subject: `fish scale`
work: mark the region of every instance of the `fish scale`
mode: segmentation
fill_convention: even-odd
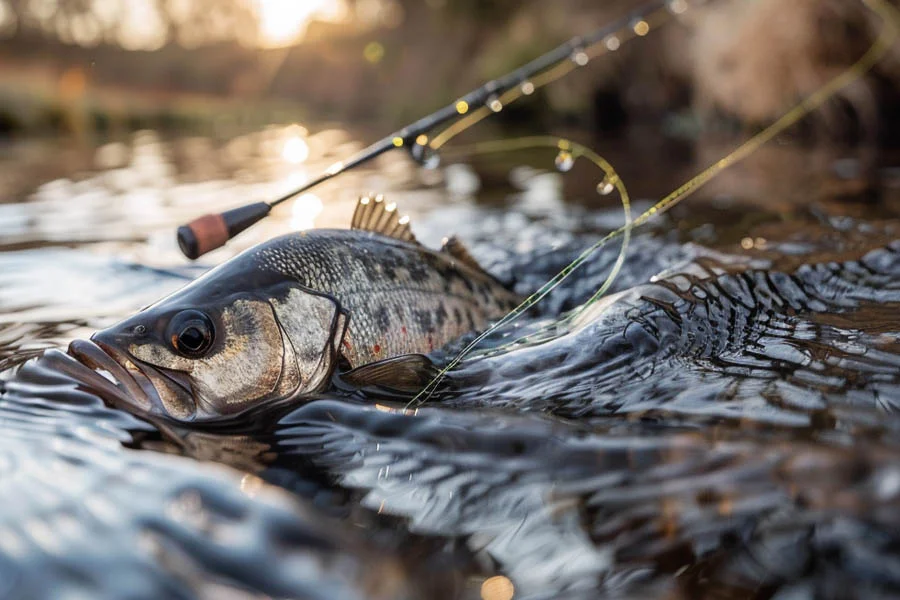
[[[429,250],[420,245],[387,238],[376,233],[354,230],[314,230],[277,238],[255,249],[246,259],[253,261],[252,269],[272,270],[296,280],[306,287],[333,295],[351,315],[344,353],[353,366],[396,355],[430,351],[470,331],[483,328],[492,319],[498,318],[517,304],[518,298],[487,275],[476,271],[446,254]],[[375,318],[376,311],[389,314],[389,320]]]

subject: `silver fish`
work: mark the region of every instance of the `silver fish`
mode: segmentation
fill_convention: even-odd
[[[448,240],[440,253],[416,243],[406,217],[400,218],[393,203],[367,196],[360,199],[349,230],[322,229],[288,234],[250,249],[133,316],[70,347],[70,353],[84,363],[113,374],[141,410],[182,420],[203,420],[233,414],[267,403],[319,392],[328,387],[337,371],[342,382],[357,387],[371,386],[409,393],[425,385],[436,370],[424,354],[470,331],[479,330],[515,306],[519,299],[480,267],[456,239]]]

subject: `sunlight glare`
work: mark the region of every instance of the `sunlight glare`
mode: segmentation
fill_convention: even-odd
[[[315,220],[323,210],[323,205],[321,199],[315,195],[310,193],[306,193],[297,198],[293,203],[291,213],[291,227],[295,230],[305,230],[315,228]]]
[[[339,18],[341,13],[341,3],[337,0],[256,0],[259,9],[260,27],[264,45],[272,46],[287,45],[292,43],[302,36],[310,22],[315,18],[334,20]]]
[[[282,151],[282,158],[289,163],[294,164],[300,164],[307,160],[309,153],[309,148],[307,143],[301,136],[292,136],[285,141]]]

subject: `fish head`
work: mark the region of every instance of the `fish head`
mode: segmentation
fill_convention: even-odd
[[[109,366],[108,356],[116,364],[106,369],[127,389],[140,409],[186,422],[232,415],[265,403],[319,391],[327,385],[336,362],[346,326],[346,317],[337,300],[282,278],[254,282],[245,277],[217,277],[214,272],[118,324],[92,335],[93,349],[84,344],[73,346],[72,354],[95,367]]]

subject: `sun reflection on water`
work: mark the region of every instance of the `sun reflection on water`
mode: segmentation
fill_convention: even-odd
[[[308,144],[302,136],[298,135],[292,135],[285,140],[281,154],[282,158],[287,162],[293,164],[300,164],[306,161],[309,156],[309,148]]]
[[[307,230],[315,227],[315,220],[323,210],[323,205],[321,199],[313,193],[305,193],[294,200],[291,209],[291,228],[295,230]]]

